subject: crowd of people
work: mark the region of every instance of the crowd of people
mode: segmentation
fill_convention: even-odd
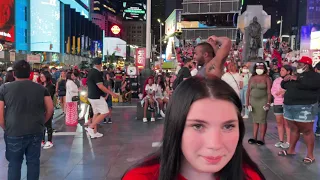
[[[123,176],[122,180],[151,179],[169,180],[176,179],[180,180],[193,179],[229,179],[234,180],[245,179],[264,180],[265,177],[243,147],[243,140],[245,132],[244,119],[251,117],[253,124],[253,134],[247,143],[261,146],[265,144],[265,137],[267,130],[267,114],[272,108],[276,117],[279,139],[275,146],[282,149],[277,155],[286,157],[296,155],[295,148],[300,136],[303,135],[307,148],[307,155],[303,160],[303,164],[312,164],[315,160],[313,152],[315,139],[313,125],[318,112],[318,104],[320,88],[320,78],[320,63],[313,68],[311,58],[302,57],[294,67],[284,61],[275,60],[247,63],[240,63],[234,59],[230,58],[230,52],[234,49],[229,38],[212,36],[205,42],[200,42],[195,46],[192,56],[185,57],[182,66],[177,74],[159,73],[148,78],[143,87],[142,104],[144,108],[143,123],[148,122],[148,111],[151,111],[151,122],[155,121],[158,114],[165,118],[162,144],[159,150],[148,156],[140,163],[127,171]],[[53,147],[52,138],[53,129],[52,122],[54,107],[59,104],[65,118],[65,124],[69,126],[77,126],[79,119],[79,101],[83,95],[85,102],[85,111],[89,110],[89,117],[85,129],[89,137],[93,139],[104,137],[98,130],[98,124],[104,122],[111,124],[112,98],[119,98],[118,91],[126,99],[130,100],[130,84],[119,70],[113,71],[102,66],[102,58],[94,58],[93,63],[93,68],[88,71],[80,71],[77,67],[67,70],[48,69],[34,70],[30,73],[30,65],[25,61],[17,61],[1,78],[3,84],[0,88],[0,126],[5,130],[6,157],[9,162],[8,171],[8,180],[16,180],[21,178],[21,165],[25,154],[28,167],[28,179],[39,179],[41,145],[44,150]],[[320,135],[319,120],[315,135]],[[46,142],[45,133],[49,134]],[[13,79],[9,80],[12,72]]]

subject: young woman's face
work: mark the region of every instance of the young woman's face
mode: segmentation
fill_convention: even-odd
[[[75,76],[72,72],[71,77],[71,79],[74,80],[77,78]]]
[[[239,122],[236,107],[231,103],[227,101],[208,98],[200,100],[193,103],[188,114],[182,138],[182,151],[185,158],[185,162],[189,164],[194,169],[199,172],[208,173],[215,173],[221,170],[230,161],[234,154],[239,140]],[[207,107],[217,107],[212,109]]]
[[[64,78],[66,77],[66,72],[62,71],[61,73],[61,77]]]
[[[153,79],[150,78],[148,81],[148,84],[151,85],[153,84]]]
[[[286,77],[284,76],[288,75],[288,71],[284,68],[282,67],[280,71],[280,76],[282,77]]]
[[[46,82],[46,78],[42,73],[40,76],[40,79],[42,83]]]

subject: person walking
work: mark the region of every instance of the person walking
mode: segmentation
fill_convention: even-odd
[[[9,162],[8,169],[8,180],[21,180],[21,168],[24,157],[26,157],[27,171],[27,180],[39,180],[40,168],[41,142],[43,137],[44,125],[52,116],[54,109],[52,100],[49,93],[46,88],[39,84],[33,82],[29,80],[30,72],[31,67],[28,62],[24,60],[20,60],[15,62],[13,66],[16,81],[0,86],[0,125],[4,131],[4,138],[6,146],[6,158]],[[24,93],[20,93],[22,89]]]
[[[76,78],[73,72],[68,72],[66,78],[67,79],[66,86],[66,112],[65,121],[66,125],[71,126],[76,126],[78,123],[78,107],[79,95],[79,91],[78,87],[75,82],[74,82]]]
[[[109,109],[106,101],[104,97],[103,97],[105,93],[109,94],[114,97],[118,98],[118,95],[114,93],[106,87],[103,84],[103,76],[101,72],[102,62],[102,58],[95,58],[93,61],[94,66],[90,71],[88,75],[87,83],[88,89],[88,99],[91,105],[93,112],[94,115],[92,119],[92,123],[86,128],[85,128],[91,138],[99,138],[103,136],[104,135],[98,132],[97,131],[97,124],[98,124],[104,120],[107,116],[109,112]]]
[[[53,114],[50,119],[45,123],[45,127],[43,139],[41,146],[42,144],[43,149],[48,149],[53,147],[52,137],[53,133],[53,128],[52,126]],[[47,71],[45,71],[40,74],[40,79],[41,83],[48,91],[52,100],[53,101],[55,93],[55,87],[52,82],[52,78],[51,74]],[[48,141],[46,143],[45,138],[45,134],[47,130],[48,137]]]

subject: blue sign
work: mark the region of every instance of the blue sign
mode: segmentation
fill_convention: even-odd
[[[81,0],[82,4],[83,2],[88,8],[89,6],[89,0]]]
[[[53,52],[60,53],[60,4],[59,0],[30,0],[30,39],[30,50],[32,51]]]
[[[80,13],[83,16],[88,19],[89,18],[89,14],[88,10],[83,7],[74,0],[60,0],[61,2],[65,4],[70,5],[71,8],[74,9],[75,9],[75,11]],[[82,0],[80,1],[84,2],[84,4],[88,5],[89,8],[89,4],[88,0]]]

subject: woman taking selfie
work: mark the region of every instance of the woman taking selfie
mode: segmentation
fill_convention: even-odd
[[[198,179],[203,180],[225,179],[232,180],[263,180],[265,179],[257,166],[251,159],[243,146],[243,139],[245,131],[244,123],[241,115],[242,105],[238,96],[231,87],[219,79],[207,80],[197,77],[192,77],[182,82],[175,91],[168,106],[164,127],[162,146],[157,152],[147,157],[139,164],[133,168],[127,171],[122,180],[188,180]],[[208,107],[217,107],[215,108],[206,108]]]

